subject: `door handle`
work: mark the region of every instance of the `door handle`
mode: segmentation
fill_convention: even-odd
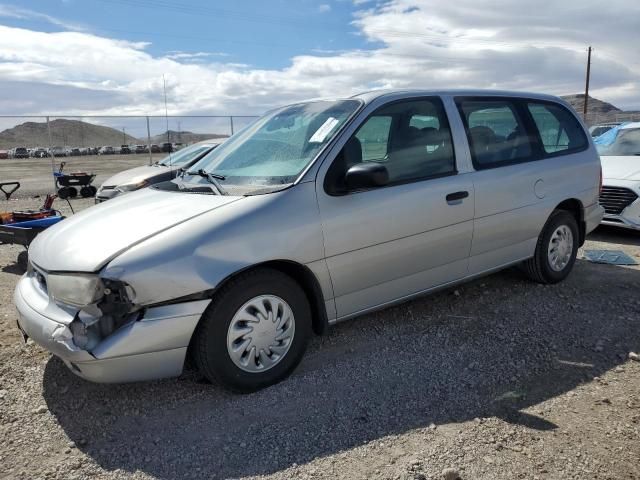
[[[458,192],[451,193],[446,196],[446,200],[447,202],[451,202],[459,200],[461,200],[468,197],[470,192],[466,191],[460,191]]]

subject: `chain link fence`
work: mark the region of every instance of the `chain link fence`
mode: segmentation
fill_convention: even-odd
[[[122,170],[155,162],[191,144],[205,140],[217,140],[222,141],[246,126],[259,117],[242,115],[234,116],[126,116],[8,116],[0,116],[0,182],[12,180],[20,181],[21,185],[18,195],[42,195],[54,188],[53,173],[58,171],[64,161],[66,171],[76,171],[89,172],[96,175],[96,184]]]
[[[580,112],[580,116],[584,118],[585,122],[588,126],[592,126],[597,125],[615,122],[617,123],[630,122],[640,122],[640,112],[614,112],[612,113],[595,113],[587,114],[585,118]]]
[[[0,119],[0,150],[16,154],[18,159],[23,157],[25,148],[29,152],[39,149],[60,149],[56,153],[78,154],[73,149],[84,151],[107,146],[117,150],[124,145],[144,145],[150,150],[153,145],[168,144],[179,146],[186,145],[205,139],[228,137],[254,120],[257,116],[70,116],[12,116],[2,115]]]

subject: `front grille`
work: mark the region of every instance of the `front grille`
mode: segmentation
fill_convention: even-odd
[[[619,215],[621,212],[638,198],[638,194],[627,188],[619,187],[603,186],[599,201],[607,214]]]

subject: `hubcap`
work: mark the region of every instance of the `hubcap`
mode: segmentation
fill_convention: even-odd
[[[548,259],[550,267],[557,272],[561,271],[566,267],[570,260],[573,252],[573,235],[571,229],[565,225],[561,225],[553,232],[548,248]]]
[[[281,298],[274,295],[262,295],[253,298],[240,307],[233,317],[228,330],[227,341],[228,354],[235,365],[244,371],[252,373],[263,372],[272,368],[280,362],[286,355],[292,343],[295,331],[295,321],[293,313],[289,305]]]

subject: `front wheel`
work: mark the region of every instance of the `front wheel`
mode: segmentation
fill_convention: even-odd
[[[311,331],[311,313],[309,303],[303,290],[292,278],[278,271],[264,268],[241,274],[229,281],[217,294],[205,312],[194,338],[194,357],[199,370],[208,380],[217,382],[233,390],[245,393],[255,391],[279,382],[288,376],[299,363],[304,353]]]
[[[579,231],[575,217],[567,211],[557,210],[552,213],[539,236],[534,256],[523,263],[523,268],[526,274],[533,280],[540,283],[549,284],[557,283],[565,279],[571,271],[575,262],[579,245]]]

